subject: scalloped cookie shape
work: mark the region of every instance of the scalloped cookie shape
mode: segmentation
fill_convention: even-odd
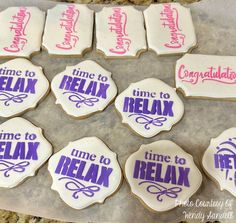
[[[147,33],[148,48],[154,51],[159,55],[176,54],[185,53],[197,45],[196,36],[192,20],[190,9],[182,6],[178,3],[166,3],[164,4],[151,4],[144,12],[145,21]]]
[[[45,12],[41,11],[36,7],[29,7],[21,6],[19,7],[10,7],[0,12],[0,25],[1,29],[0,40],[0,57],[25,57],[29,58],[32,53],[40,51],[41,45],[41,40],[44,27],[45,16]]]
[[[93,30],[94,16],[94,12],[85,5],[79,4],[58,4],[53,8],[48,10],[44,33],[43,38],[43,45],[47,50],[49,54],[54,55],[74,55],[80,56],[87,50],[92,47]]]
[[[149,138],[154,136],[160,132],[166,130],[170,130],[172,126],[179,121],[182,117],[184,113],[184,106],[181,100],[174,89],[160,80],[153,78],[149,78],[138,82],[130,84],[130,86],[120,94],[118,96],[115,101],[115,106],[118,111],[122,117],[122,122],[127,124],[138,134],[144,137]]]
[[[145,206],[154,211],[160,212],[172,209],[179,204],[182,204],[188,200],[199,188],[202,182],[202,176],[194,162],[192,156],[183,150],[177,145],[171,141],[165,140],[160,140],[146,145],[142,145],[139,150],[131,155],[127,160],[125,166],[125,176],[131,188],[132,193],[137,196],[140,201],[145,204]]]
[[[232,195],[236,197],[236,128],[230,128],[221,133],[218,137],[211,139],[209,147],[206,150],[203,157],[202,162],[203,167],[208,176],[220,186],[220,190],[225,190],[229,191]]]
[[[142,12],[137,10],[132,6],[117,6],[115,7],[104,7],[101,11],[96,13],[96,28],[97,50],[101,51],[106,57],[138,57],[141,52],[146,50],[146,40],[144,24],[144,20]]]
[[[42,133],[42,129],[35,126],[28,121],[22,118],[17,117],[9,120],[0,125],[0,187],[11,188],[16,186],[30,176],[34,176],[36,171],[45,163],[52,153],[52,147],[50,143],[45,139]]]
[[[63,201],[74,209],[83,209],[95,203],[103,203],[106,198],[114,193],[118,188],[122,179],[122,175],[120,167],[117,160],[116,154],[111,151],[101,140],[95,137],[87,137],[70,143],[63,149],[52,156],[49,161],[48,169],[53,179],[52,189],[58,192]]]
[[[67,67],[65,71],[56,75],[52,81],[51,86],[52,90],[56,97],[56,104],[60,104],[65,112],[71,116],[81,118],[90,115],[95,112],[104,110],[117,94],[117,88],[114,82],[111,77],[111,73],[103,68],[95,62],[90,60],[86,60],[74,66]]]
[[[49,90],[49,83],[47,79],[44,75],[41,67],[33,65],[29,60],[22,58],[18,58],[9,61],[0,65],[0,116],[5,117],[11,117],[24,112],[29,109],[35,108],[40,100],[42,100]]]

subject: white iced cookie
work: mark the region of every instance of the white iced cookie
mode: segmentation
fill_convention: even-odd
[[[175,75],[176,87],[184,93],[186,97],[196,97],[219,98],[227,98],[229,99],[236,98],[236,57],[230,56],[201,55],[195,54],[187,54],[177,61],[176,66]]]
[[[0,57],[26,57],[28,58],[31,54],[35,52],[40,51],[41,45],[41,40],[44,27],[45,13],[41,11],[35,7],[26,7],[23,6],[19,7],[10,7],[6,9],[0,13],[0,25],[1,29],[0,40]]]
[[[142,136],[147,138],[152,137],[164,130],[170,130],[172,126],[176,123],[182,118],[184,111],[184,106],[182,102],[178,96],[174,88],[171,87],[160,80],[153,78],[149,78],[138,82],[133,83],[116,98],[115,103],[116,108],[122,116],[122,122],[127,124],[137,133]]]
[[[92,45],[93,29],[94,15],[93,11],[89,9],[86,5],[78,4],[58,4],[53,8],[48,10],[47,15],[44,33],[43,40],[43,46],[47,49],[49,54],[56,55],[82,55],[84,51],[89,49]]]
[[[126,162],[125,167],[125,175],[130,186],[132,193],[138,197],[142,203],[150,209],[158,212],[170,210],[180,204],[182,204],[188,200],[199,188],[202,182],[202,177],[201,173],[196,166],[191,155],[187,153],[177,145],[171,141],[165,140],[160,140],[146,145],[142,145],[139,150],[131,155]]]
[[[62,200],[71,207],[77,209],[83,209],[95,203],[103,203],[106,198],[114,193],[118,188],[122,179],[122,173],[115,154],[99,139],[95,137],[88,137],[72,142],[62,150],[50,157],[48,169],[53,179],[52,189],[58,192]]]
[[[56,97],[56,104],[60,104],[67,114],[76,117],[81,118],[90,115],[95,112],[104,110],[107,105],[113,100],[117,93],[117,88],[114,82],[111,77],[111,73],[106,70],[99,65],[95,62],[90,60],[86,60],[74,66],[67,67],[65,71],[56,75],[52,81],[51,86],[52,90]]]
[[[97,50],[98,50],[105,54],[106,57],[138,57],[141,52],[146,50],[146,41],[144,25],[144,20],[142,12],[137,10],[132,6],[118,6],[114,7],[104,7],[101,12],[96,13],[96,28]]]
[[[236,197],[236,128],[231,128],[226,130],[222,133],[216,138],[212,139],[209,146],[205,152],[202,161],[203,167],[206,172],[213,180],[217,182],[221,190],[225,190],[229,191],[232,195]]]
[[[18,58],[9,61],[0,65],[0,116],[5,117],[9,117],[14,116],[23,112],[29,109],[36,107],[37,103],[45,96],[49,89],[49,83],[44,75],[41,67],[33,65],[28,59]]]
[[[35,126],[28,121],[22,118],[17,117],[9,120],[0,125],[0,187],[11,188],[16,186],[24,180],[29,177],[34,175],[37,170],[43,165],[52,153],[52,147],[48,141],[44,138],[42,133],[42,129]]]
[[[170,54],[174,54],[185,53],[195,46],[197,42],[191,15],[190,9],[186,8],[182,6],[178,3],[167,3],[163,4],[151,4],[144,12],[145,22],[146,26],[147,34],[148,47],[159,55]]]

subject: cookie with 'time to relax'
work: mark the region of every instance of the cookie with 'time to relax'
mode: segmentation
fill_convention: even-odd
[[[66,70],[60,73],[53,78],[51,85],[52,90],[56,97],[56,104],[60,104],[65,112],[73,117],[82,118],[86,117],[96,112],[104,110],[113,100],[117,93],[117,88],[114,82],[111,77],[111,73],[103,68],[95,62],[90,60],[86,60],[74,66],[70,66],[66,68]]]
[[[65,148],[53,155],[50,159],[48,168],[53,180],[52,189],[57,191],[64,202],[73,208],[78,209],[83,209],[95,203],[103,203],[106,198],[114,193],[118,188],[122,179],[122,175],[120,167],[117,160],[116,154],[111,151],[101,140],[95,137],[86,137],[68,144]]]
[[[160,132],[166,130],[170,130],[172,126],[176,123],[182,118],[184,111],[184,106],[181,100],[174,89],[162,81],[154,78],[149,78],[138,82],[130,84],[128,88],[118,95],[115,101],[115,106],[118,111],[122,117],[122,122],[128,124],[135,132],[144,137],[149,138],[154,136]]]
[[[52,147],[50,143],[45,139],[42,133],[42,129],[35,126],[28,121],[22,118],[13,118],[5,122],[0,125],[0,187],[11,188],[16,186],[27,178],[34,175],[37,170],[43,165],[52,153]]]
[[[29,109],[36,107],[39,101],[41,101],[45,97],[49,90],[49,83],[47,79],[44,75],[41,67],[33,65],[29,60],[21,58],[17,58],[9,61],[0,65],[0,116],[5,117],[11,117],[22,113]]]
[[[232,195],[236,197],[236,128],[230,128],[221,133],[218,137],[212,139],[209,146],[205,152],[202,160],[202,164],[206,173],[220,186],[220,190],[225,190],[229,191]]]
[[[125,176],[131,188],[132,193],[150,209],[154,211],[160,212],[169,210],[187,201],[199,188],[202,182],[202,175],[194,163],[192,156],[183,150],[177,145],[171,141],[165,140],[160,140],[146,145],[142,145],[139,150],[131,155],[127,160],[125,166]]]

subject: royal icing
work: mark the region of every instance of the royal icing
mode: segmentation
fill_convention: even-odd
[[[144,12],[145,21],[147,32],[147,37],[148,45],[149,49],[153,50],[159,55],[168,54],[172,54],[185,53],[196,45],[196,37],[192,20],[191,16],[190,9],[186,8],[182,6],[178,3],[166,3],[164,4],[151,4]]]
[[[127,124],[136,132],[140,135],[147,138],[152,137],[164,130],[170,130],[173,124],[177,123],[182,117],[184,112],[184,106],[182,102],[174,89],[163,82],[157,79],[153,78],[149,78],[132,84],[116,98],[115,105],[116,109],[118,110],[122,117],[122,122]]]
[[[146,41],[144,25],[144,19],[141,11],[137,10],[131,6],[123,6],[121,7],[118,6],[114,7],[104,7],[101,12],[96,13],[96,29],[97,49],[105,54],[106,57],[133,57],[138,56],[139,53],[146,50]]]
[[[235,63],[236,57],[230,56],[221,56],[203,55],[191,54],[187,54],[177,61],[175,74],[176,86],[178,88],[184,92],[185,96],[197,97],[220,98],[236,98],[236,65]]]
[[[22,118],[17,117],[9,120],[0,125],[0,187],[10,188],[14,187],[20,183],[28,177],[33,176],[35,173],[43,164],[49,158],[52,153],[52,147],[48,141],[43,137],[42,133],[42,129],[35,126],[28,121]]]
[[[132,193],[138,197],[149,209],[160,212],[169,210],[173,208],[179,203],[184,203],[197,191],[201,184],[202,180],[202,175],[194,163],[192,156],[184,151],[177,145],[171,141],[165,140],[160,140],[146,145],[142,145],[139,150],[131,155],[126,162],[125,167],[125,175],[130,186]]]
[[[78,4],[58,4],[53,8],[48,10],[43,39],[43,46],[48,50],[49,54],[58,55],[81,55],[84,51],[92,46],[93,28],[94,15],[93,11],[89,9],[86,5]]]
[[[117,88],[114,82],[111,77],[111,73],[109,72],[93,61],[89,60],[79,63],[78,65],[67,67],[66,70],[54,77],[51,84],[52,91],[53,91],[56,97],[56,104],[60,104],[67,114],[76,117],[82,117],[98,111],[102,111],[113,99],[117,93]]]
[[[216,138],[212,139],[209,146],[205,152],[203,157],[202,162],[204,169],[208,175],[216,181],[219,185],[221,190],[226,190],[236,197],[236,128],[231,128],[226,130],[222,133]]]
[[[35,7],[26,7],[23,6],[19,7],[10,7],[0,13],[0,25],[1,29],[0,40],[0,56],[5,57],[28,57],[34,52],[40,51],[41,45],[41,39],[44,27],[45,13],[41,11]]]
[[[36,107],[37,103],[43,98],[48,91],[49,87],[49,83],[44,75],[41,67],[33,65],[28,59],[18,58],[17,59],[11,60],[5,63],[0,65],[0,116],[5,117],[10,117],[23,112],[28,109]]]
[[[116,191],[122,179],[121,169],[120,168],[116,158],[116,154],[109,150],[109,148],[99,139],[95,137],[88,137],[72,142],[62,150],[55,154],[50,159],[48,168],[53,179],[52,189],[57,191],[64,202],[73,208],[78,209],[82,209],[95,203],[102,203],[105,199]]]

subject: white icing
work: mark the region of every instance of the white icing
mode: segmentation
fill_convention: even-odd
[[[28,109],[36,107],[38,102],[44,97],[47,92],[49,88],[49,83],[44,75],[41,67],[33,65],[31,62],[26,59],[20,58],[9,61],[0,65],[0,116],[5,117],[10,117],[23,112]],[[28,86],[35,86],[31,88]]]
[[[117,161],[116,154],[111,151],[101,140],[95,137],[87,137],[76,141],[70,142],[68,146],[61,150],[50,158],[48,168],[53,180],[52,189],[57,191],[64,202],[73,208],[78,209],[82,209],[95,203],[102,203],[105,199],[116,191],[122,179],[122,175],[120,167]],[[102,174],[101,168],[108,169],[112,169],[107,178],[107,183],[102,182],[98,183],[99,179]],[[98,167],[97,175],[93,172],[96,177],[92,177],[94,180],[87,178],[87,173],[92,164]],[[67,164],[60,168],[60,162],[63,156],[67,158]],[[76,163],[73,167],[70,162],[68,165],[68,160],[71,160],[76,158]],[[84,161],[86,162],[84,168],[80,169],[81,166]],[[69,170],[65,172],[65,170],[69,164]],[[104,156],[107,163],[104,165]]]
[[[122,122],[127,124],[136,132],[140,135],[147,138],[152,137],[164,130],[170,130],[172,126],[176,123],[182,118],[184,111],[184,106],[182,102],[178,96],[174,88],[171,87],[159,80],[154,78],[150,78],[134,83],[133,83],[116,98],[115,105],[116,108],[120,113],[122,117]],[[153,111],[152,110],[152,104],[156,102],[160,102],[160,105],[153,106],[157,111],[150,114],[144,111],[147,107],[149,111]],[[137,96],[137,90],[139,90],[139,95],[142,90],[143,96]],[[137,102],[137,98],[141,98],[143,100],[141,102]],[[148,100],[148,106],[146,106],[144,100]],[[136,99],[136,103],[132,103],[132,99]],[[132,98],[127,101],[127,97]],[[173,106],[171,106],[172,100],[173,102]],[[170,106],[169,112],[167,111]],[[170,97],[166,99],[164,97]],[[165,103],[168,104],[165,107]]]
[[[146,50],[146,41],[144,25],[144,20],[142,12],[137,10],[131,6],[118,6],[114,7],[104,7],[101,12],[96,13],[96,29],[97,49],[101,51],[108,57],[133,57],[138,56],[139,51]]]
[[[42,129],[35,126],[28,121],[22,118],[17,117],[9,120],[0,125],[0,149],[1,147],[0,156],[0,187],[11,188],[16,186],[28,177],[33,176],[35,173],[43,164],[49,158],[52,153],[52,147],[48,141],[43,137],[42,133]],[[36,151],[36,156],[31,155],[32,150]],[[6,143],[12,143],[7,145]],[[38,144],[38,146],[35,145]]]
[[[43,39],[43,46],[48,50],[49,54],[58,55],[81,55],[84,51],[92,46],[93,28],[94,16],[94,12],[85,5],[79,4],[58,4],[53,8],[48,10]]]
[[[177,61],[175,75],[176,87],[183,90],[185,96],[199,97],[218,98],[236,98],[236,65],[235,63],[236,57],[230,56],[201,55],[199,54],[187,54]]]
[[[0,56],[5,57],[28,57],[35,52],[40,51],[41,45],[41,40],[44,27],[45,13],[41,11],[35,7],[26,7],[23,6],[19,7],[10,7],[0,13],[0,18],[1,16],[0,23],[1,30],[0,41]]]
[[[60,104],[67,114],[76,117],[83,117],[98,111],[102,111],[113,99],[117,93],[117,88],[114,82],[111,77],[111,73],[106,70],[99,65],[95,62],[90,60],[86,60],[74,66],[67,67],[65,71],[55,76],[51,83],[51,87],[56,97],[56,104]],[[68,88],[66,83],[70,83],[70,87]],[[75,73],[75,69],[80,72]],[[73,81],[69,82],[70,78],[72,80],[73,77]],[[66,82],[63,81],[65,77],[66,78]],[[83,86],[83,81],[86,83]],[[104,91],[102,89],[107,89]],[[92,86],[91,88],[88,86]],[[100,92],[104,92],[103,94]],[[96,85],[92,84],[95,83]]]
[[[126,162],[125,167],[125,175],[130,186],[132,193],[138,197],[147,207],[159,212],[169,210],[175,207],[179,204],[183,204],[185,202],[197,191],[201,184],[202,180],[202,175],[194,163],[192,156],[183,150],[177,145],[171,141],[165,140],[160,140],[146,145],[142,145],[139,150],[131,155]],[[182,171],[180,175],[180,168],[186,173],[185,178],[186,182],[179,181],[179,176],[183,176]],[[134,168],[138,166],[139,161],[147,163],[139,168]],[[171,167],[175,169],[167,175],[167,169]],[[180,158],[185,160],[185,164],[179,164]],[[165,181],[165,176],[170,176],[169,182]],[[156,154],[155,157],[150,158],[148,154]],[[150,170],[150,174],[146,173],[148,168]],[[189,172],[188,172],[186,168],[190,168]],[[145,172],[144,176],[140,172]],[[177,159],[178,165],[176,162],[176,155]],[[161,177],[157,179],[157,175]],[[152,192],[148,192],[149,189]]]
[[[192,20],[190,9],[186,8],[182,6],[178,3],[167,3],[163,4],[151,4],[144,12],[145,21],[147,33],[147,40],[149,49],[153,50],[159,55],[167,54],[171,54],[186,53],[190,49],[196,45],[196,37]]]
[[[209,176],[216,181],[219,185],[221,190],[225,190],[229,191],[232,195],[236,197],[236,176],[235,172],[236,166],[236,142],[235,138],[236,134],[236,128],[231,128],[226,130],[222,133],[216,138],[211,139],[209,147],[206,150],[203,157],[202,162],[204,169]]]

